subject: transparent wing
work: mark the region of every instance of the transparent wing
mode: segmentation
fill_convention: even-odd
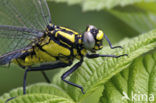
[[[4,54],[15,50],[24,48],[28,46],[28,44],[29,44],[36,41],[37,39],[37,38],[41,37],[44,33],[40,31],[33,29],[31,29],[24,27],[9,26],[5,25],[0,25],[0,55],[3,55]]]
[[[7,25],[20,26],[34,29],[43,30],[44,30],[48,23],[51,22],[51,18],[48,6],[46,0],[0,0],[0,25]]]
[[[19,49],[20,50],[13,51],[8,53],[1,56],[0,57],[0,65],[4,65],[10,63],[11,60],[20,56],[23,54],[22,51],[23,50],[24,50],[25,49]],[[26,49],[27,49],[29,48],[25,48],[26,51]]]
[[[24,48],[29,44],[35,40],[35,38],[41,37],[44,34],[40,31],[44,31],[48,23],[49,24],[51,22],[51,18],[48,6],[46,2],[46,0],[0,0],[0,48],[0,55],[19,49]]]

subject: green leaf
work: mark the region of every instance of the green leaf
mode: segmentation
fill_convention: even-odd
[[[145,6],[145,4],[139,3],[139,4],[131,6],[127,6],[123,8],[119,7],[117,7],[109,11],[111,13],[118,18],[130,26],[137,31],[141,33],[146,32],[155,28],[156,28],[156,13],[154,13],[155,9],[153,9],[149,8],[150,7],[154,8],[156,4],[156,3],[152,3],[148,4],[148,6],[147,8],[147,3],[145,7],[144,4]],[[145,8],[141,7],[144,6]]]
[[[155,0],[147,0],[149,1],[141,0],[83,0],[48,0],[50,1],[61,2],[59,1],[67,2],[69,4],[80,4],[82,7],[84,11],[95,10],[101,10],[105,9],[108,13],[110,13],[121,20],[122,21],[128,25],[132,28],[140,33],[144,33],[149,31],[155,28],[156,28],[156,10],[155,8],[156,4]]]
[[[37,101],[43,103],[47,101],[49,102],[53,101],[62,100],[67,101],[63,103],[67,103],[72,102],[80,103],[84,103],[94,101],[92,102],[97,103],[102,95],[102,92],[104,88],[103,86],[105,82],[106,82],[112,77],[124,69],[131,65],[132,61],[139,56],[151,50],[155,47],[156,47],[156,30],[153,30],[152,32],[146,33],[134,38],[130,39],[126,39],[120,42],[119,44],[123,46],[123,49],[118,49],[112,50],[108,47],[105,48],[98,52],[101,54],[113,54],[118,55],[125,54],[125,53],[129,55],[128,57],[114,58],[104,58],[90,59],[92,60],[85,59],[85,61],[81,67],[68,78],[67,79],[72,82],[83,86],[86,93],[84,94],[81,93],[80,89],[77,88],[72,86],[68,85],[58,78],[60,78],[63,72],[70,68],[63,69],[60,73],[58,73],[54,78],[52,83],[56,83],[55,85],[53,84],[38,84],[30,86],[27,89],[27,94],[26,96],[22,96],[22,88],[19,88],[14,90],[9,93],[4,94],[1,98],[4,101],[11,97],[15,97],[16,95],[16,99],[11,100],[10,102],[19,103],[27,101],[35,102]],[[38,98],[36,99],[31,99],[33,98]],[[50,98],[53,97],[54,95],[54,98]],[[44,98],[49,98],[47,99]],[[55,98],[60,98],[58,99]]]
[[[103,92],[103,97],[101,97],[101,103],[122,103],[137,102],[137,101],[140,103],[148,102],[155,103],[156,101],[154,98],[156,95],[156,56],[156,52],[155,50],[153,54],[149,53],[144,56],[142,56],[133,61],[132,63],[128,68],[121,72],[116,75],[105,84],[105,89]],[[122,98],[126,95],[129,97],[129,101],[128,99],[124,99]],[[124,92],[125,94],[123,94]]]
[[[99,100],[96,98],[99,98],[102,92],[102,91],[97,93],[99,94],[93,98],[89,95],[93,95],[100,89],[98,88],[103,88],[103,84],[113,76],[121,71],[125,68],[129,66],[134,59],[143,54],[151,50],[155,47],[156,47],[156,30],[150,32],[139,36],[132,39],[128,39],[124,40],[120,43],[123,47],[124,48],[123,50],[121,49],[111,50],[107,47],[103,49],[98,53],[103,54],[117,54],[115,55],[125,54],[125,53],[129,55],[128,57],[122,57],[117,59],[115,58],[99,58],[90,60],[86,59],[82,66],[68,78],[69,80],[70,81],[77,84],[82,85],[86,91],[86,93],[84,96],[79,89],[65,84],[65,83],[60,80],[57,79],[61,77],[61,76],[68,68],[67,68],[64,70],[63,70],[58,74],[56,76],[53,80],[53,82],[54,82],[66,91],[75,101],[84,103],[85,100],[89,98],[91,100]]]
[[[115,45],[119,45],[123,46],[123,49],[118,49],[112,50],[107,46],[97,53],[104,54],[111,54],[120,55],[126,53],[130,56],[126,57],[116,58],[104,58],[90,59],[85,59],[85,61],[80,68],[69,77],[66,79],[72,82],[83,86],[86,93],[83,95],[79,89],[75,87],[68,85],[61,80],[61,75],[71,67],[65,68],[56,75],[52,82],[54,84],[47,84],[41,83],[29,86],[27,86],[27,94],[23,96],[23,92],[22,88],[18,88],[11,91],[5,94],[0,97],[0,103],[5,102],[8,98],[15,97],[16,98],[8,102],[13,103],[26,103],[31,102],[31,103],[35,102],[42,103],[63,103],[98,103],[100,99],[101,103],[107,103],[111,102],[114,103],[121,102],[122,90],[130,96],[130,92],[134,90],[137,93],[135,89],[140,86],[139,84],[135,85],[134,81],[130,81],[131,86],[127,87],[128,86],[127,81],[129,81],[129,77],[130,79],[139,81],[138,75],[136,76],[140,69],[135,74],[135,65],[137,69],[142,64],[140,63],[141,59],[134,60],[145,53],[150,51],[156,47],[156,30],[143,34],[137,37],[130,39],[128,38]],[[80,3],[83,7],[84,10],[101,10],[105,8],[110,9],[106,11],[105,10],[104,14],[105,18],[110,18],[105,21],[106,30],[111,31],[115,34],[114,38],[119,37],[123,37],[123,34],[127,36],[127,34],[131,34],[133,32],[127,32],[132,30],[136,33],[138,32],[143,33],[141,32],[146,32],[156,27],[156,20],[155,13],[156,9],[154,7],[156,6],[153,0],[148,0],[151,2],[147,4],[148,1],[142,2],[144,0],[132,1],[128,0],[119,2],[114,0],[86,0],[82,2],[82,0],[50,0],[48,1],[68,2],[68,4],[75,4]],[[150,66],[154,64],[148,57],[144,62],[147,67],[148,65],[147,71],[152,73],[152,70]],[[145,81],[141,79],[142,84],[146,85],[148,81],[147,81],[145,77]],[[132,68],[131,77],[129,75],[129,69],[125,68]],[[115,23],[117,22],[112,19],[119,19],[119,23]],[[131,5],[124,7],[120,7],[120,5]],[[92,16],[88,15],[87,18],[94,17]],[[123,27],[124,22],[126,27]],[[115,17],[111,18],[113,14]],[[113,27],[106,27],[111,25]],[[154,82],[152,85],[154,89]],[[63,13],[67,15],[67,12]],[[82,19],[81,19],[76,21],[78,22]],[[121,21],[123,21],[121,27]],[[143,93],[144,91],[139,90]],[[74,25],[77,23],[75,21]],[[153,74],[153,79],[155,74]],[[114,78],[110,80],[113,76]],[[105,82],[106,84],[104,88]],[[122,72],[119,74],[117,73]],[[59,17],[62,18],[62,16]]]
[[[142,0],[132,0],[134,1],[130,0],[85,0],[85,2],[83,4],[83,9],[84,11],[93,10],[100,10],[104,8],[109,9],[110,9],[117,6],[123,6],[121,7],[128,5],[130,5],[141,2],[151,2],[155,0],[150,0],[146,1]]]
[[[19,96],[19,97],[14,99],[14,100],[7,102],[10,103],[74,103],[74,102],[66,98],[55,96],[57,95],[43,94],[27,94],[29,95]]]
[[[31,103],[36,102],[38,99],[38,102],[42,102],[39,100],[44,99],[44,96],[42,99],[42,95],[45,96],[46,99],[46,96],[49,96],[47,97],[51,99],[48,99],[48,101],[53,101],[58,100],[56,101],[62,100],[61,101],[63,100],[61,99],[66,100],[71,102],[64,102],[67,103],[71,103],[73,102],[69,95],[62,89],[57,86],[53,84],[40,83],[32,85],[28,87],[27,86],[27,91],[26,91],[28,96],[24,96],[24,97],[20,95],[23,95],[23,90],[22,88],[18,88],[13,90],[8,93],[6,93],[2,96],[1,96],[0,100],[6,101],[8,99],[12,97],[16,97],[18,99],[16,100],[17,99],[10,100],[16,103],[20,103],[16,101],[24,101],[28,99],[28,101],[31,101]],[[52,99],[50,97],[51,96],[57,97]],[[38,98],[34,100],[30,98]],[[46,102],[46,100],[43,101]],[[57,103],[59,102],[55,102]]]
[[[149,11],[153,13],[156,13],[156,8],[154,8],[156,5],[156,1],[152,2],[144,3],[146,2],[137,3],[134,5],[144,10]]]
[[[81,4],[84,11],[95,10],[100,10],[105,8],[106,9],[111,9],[117,6],[122,6],[122,7],[124,6],[131,5],[139,3],[148,3],[155,2],[155,0],[147,0],[149,1],[145,0],[147,1],[143,0],[47,0],[49,1],[62,2],[66,2],[71,5],[76,4]]]

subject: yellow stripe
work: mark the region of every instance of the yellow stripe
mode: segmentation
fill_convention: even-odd
[[[77,35],[79,33],[77,32],[65,27],[59,27],[62,29],[66,29],[64,30],[70,31]]]
[[[65,42],[61,40],[60,41],[60,42],[66,45],[70,48],[71,48],[71,45],[70,45]]]
[[[104,35],[104,34],[100,29],[96,37],[97,40],[102,40]]]
[[[74,43],[75,41],[75,35],[71,35],[67,33],[60,31],[59,30],[56,34],[56,38],[58,35],[58,34],[69,40]]]

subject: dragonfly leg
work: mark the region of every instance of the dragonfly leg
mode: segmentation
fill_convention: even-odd
[[[110,41],[106,35],[104,33],[104,36],[108,43],[111,49],[120,48],[122,48],[122,46],[115,46],[113,47]]]
[[[46,70],[50,70],[59,68],[64,67],[70,66],[71,64],[70,62],[69,64],[63,63],[59,63],[55,64],[49,64],[41,65],[38,67],[29,67],[25,70],[24,74],[23,87],[23,94],[26,94],[26,83],[27,73],[30,71],[43,71],[44,72]],[[11,100],[17,97],[13,97],[8,99],[4,102],[6,103]]]
[[[128,54],[118,55],[119,56],[115,55],[106,55],[94,54],[87,54],[87,56],[86,54],[87,58],[92,58],[105,57],[109,57],[118,58],[124,56],[128,56]]]
[[[7,103],[11,100],[16,98],[17,97],[12,97],[8,99],[4,102]]]
[[[66,78],[67,77],[71,74],[76,70],[79,68],[77,67],[80,67],[83,62],[83,59],[82,59],[77,63],[70,69],[64,73],[61,77],[63,81],[71,85],[81,89],[81,92],[84,94],[85,93],[82,86],[75,84],[69,81],[65,80]]]
[[[48,64],[42,65],[38,67],[31,67],[25,70],[23,84],[23,94],[26,94],[26,82],[27,72],[32,71],[41,71],[42,72],[44,76],[47,81],[47,82],[51,82],[50,81],[47,76],[48,75],[44,74],[45,72],[43,71],[48,70],[59,68],[64,67],[71,65],[71,64],[62,63],[58,63],[56,64]]]
[[[30,69],[32,68],[29,68],[25,70],[23,82],[23,94],[26,94],[26,82],[27,72],[32,70]]]
[[[41,72],[47,83],[51,83],[51,82],[46,73],[44,72],[46,71],[41,71]]]

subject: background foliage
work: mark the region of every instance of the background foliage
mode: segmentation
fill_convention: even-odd
[[[109,103],[119,103],[123,102],[127,103],[132,102],[127,100],[122,100],[123,91],[130,95],[132,91],[137,93],[139,91],[148,95],[152,93],[156,96],[155,90],[156,86],[155,81],[156,73],[155,75],[156,67],[156,53],[154,48],[156,47],[156,30],[154,30],[156,26],[156,2],[153,0],[146,1],[142,0],[130,1],[132,0],[84,0],[48,0],[48,4],[52,15],[52,20],[54,24],[68,27],[77,31],[83,33],[85,29],[87,24],[92,24],[101,29],[105,32],[111,41],[115,45],[122,45],[125,49],[110,50],[107,46],[106,42],[104,42],[105,48],[98,52],[104,54],[120,54],[127,53],[130,55],[119,59],[105,58],[100,58],[92,60],[86,59],[81,68],[74,73],[68,79],[73,82],[79,84],[83,85],[86,91],[86,95],[82,95],[79,89],[73,87],[65,84],[60,78],[61,74],[69,68],[47,72],[51,78],[54,75],[52,84],[41,83],[32,85],[27,88],[28,95],[22,96],[22,88],[18,88],[11,91],[10,90],[11,88],[22,87],[23,74],[25,72],[16,66],[13,66],[9,69],[5,68],[1,68],[0,75],[1,75],[0,82],[0,94],[2,95],[0,101],[4,101],[8,98],[14,96],[21,95],[21,96],[10,102],[17,103],[21,103],[21,101],[26,101],[23,103],[44,102],[61,103],[59,102],[67,103]],[[35,82],[44,81],[39,72],[38,73],[29,73],[27,85],[31,84]],[[10,92],[3,95],[3,93],[10,91]]]

